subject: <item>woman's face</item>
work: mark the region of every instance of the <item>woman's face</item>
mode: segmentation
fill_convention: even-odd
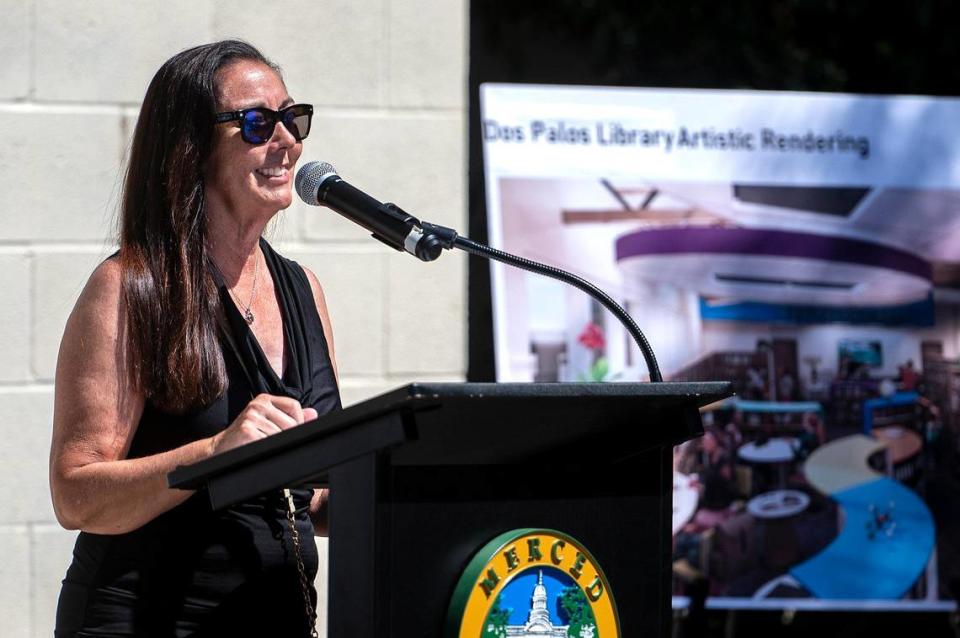
[[[208,203],[234,214],[251,215],[268,219],[279,210],[289,207],[292,202],[293,169],[302,151],[302,146],[281,123],[276,124],[272,137],[263,144],[251,144],[243,140],[235,121],[216,125],[213,149],[206,168],[205,185],[205,196]],[[217,112],[233,111],[255,107],[265,107],[276,111],[293,103],[280,77],[270,67],[255,61],[243,60],[231,63],[221,69],[217,75],[218,102]]]

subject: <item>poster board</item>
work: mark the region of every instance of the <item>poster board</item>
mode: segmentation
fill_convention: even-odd
[[[483,84],[480,95],[488,232],[492,246],[572,271],[600,286],[630,312],[652,344],[666,380],[734,380],[740,397],[705,414],[724,461],[707,461],[703,444],[677,451],[676,501],[688,518],[675,529],[676,557],[711,573],[714,607],[953,609],[938,580],[938,539],[929,506],[920,495],[939,436],[957,402],[950,379],[960,352],[960,154],[953,143],[960,131],[960,99],[722,90],[682,90]],[[582,293],[550,280],[494,264],[491,271],[496,374],[499,381],[635,381],[647,378],[643,359],[623,329]],[[838,590],[823,583],[836,581],[835,565],[857,547],[859,580]],[[914,449],[894,442],[920,440],[919,453],[893,459],[888,451]],[[852,344],[868,344],[878,357],[844,356]],[[864,418],[888,438],[862,433]],[[821,479],[840,473],[857,478],[851,482]],[[890,551],[898,554],[898,569],[888,569]]]

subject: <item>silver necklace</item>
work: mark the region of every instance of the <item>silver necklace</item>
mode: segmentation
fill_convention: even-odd
[[[256,288],[258,280],[259,266],[260,262],[259,253],[256,256],[255,268],[249,301],[246,305],[242,313],[244,318],[248,325],[252,325],[255,321],[255,317],[251,310],[252,304],[255,298]],[[228,291],[238,307],[238,310],[243,305],[237,297],[232,289],[228,288]]]

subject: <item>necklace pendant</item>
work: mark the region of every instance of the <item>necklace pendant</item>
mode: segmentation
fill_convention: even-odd
[[[252,325],[254,323],[255,319],[254,315],[253,314],[250,309],[251,308],[247,308],[244,313],[244,317],[248,325]]]

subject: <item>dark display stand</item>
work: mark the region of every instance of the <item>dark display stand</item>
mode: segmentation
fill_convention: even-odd
[[[702,433],[698,407],[731,395],[730,383],[585,384],[412,384],[312,422],[169,474],[171,487],[207,490],[213,507],[220,508],[277,488],[304,485],[331,487],[328,635],[332,638],[440,637],[453,590],[472,555],[494,536],[518,528],[552,528],[572,536],[588,547],[606,574],[620,615],[622,636],[667,637],[670,633],[670,595],[672,446]]]

